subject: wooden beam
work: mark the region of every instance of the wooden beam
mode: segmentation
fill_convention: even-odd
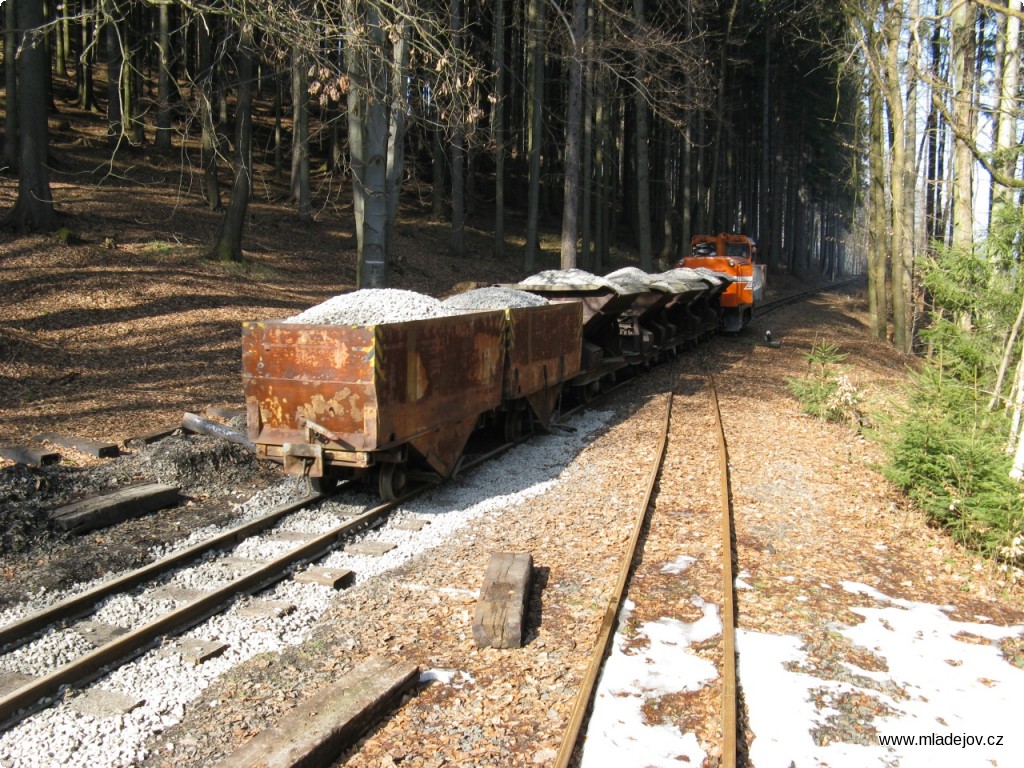
[[[61,457],[59,453],[52,451],[24,446],[0,446],[0,457],[30,466],[40,467],[54,464],[60,461]]]
[[[80,500],[51,511],[50,518],[60,530],[74,533],[81,533],[177,504],[179,499],[179,491],[177,487],[154,483],[127,487],[108,493]]]
[[[529,599],[532,579],[532,556],[528,553],[491,553],[473,622],[473,635],[478,647],[509,648],[520,648],[522,644],[524,617]]]
[[[46,441],[61,447],[74,449],[97,458],[108,458],[117,457],[120,453],[119,447],[113,443],[83,439],[65,436],[54,433],[46,433],[36,436],[36,440],[41,442]]]
[[[219,763],[218,768],[321,768],[336,764],[343,751],[353,744],[387,712],[396,706],[404,693],[419,680],[419,668],[409,663],[393,663],[371,658],[347,674],[336,684],[314,696],[285,715],[276,726],[260,733]]]

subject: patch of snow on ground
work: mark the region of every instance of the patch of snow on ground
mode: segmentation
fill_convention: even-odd
[[[820,766],[859,768],[869,765],[933,768],[940,766],[1019,766],[1024,742],[1019,734],[1020,706],[1024,699],[1024,671],[1004,660],[996,644],[1002,639],[1022,634],[1024,627],[1002,627],[954,621],[946,614],[951,608],[893,598],[864,585],[844,582],[843,587],[883,605],[851,609],[865,620],[853,627],[836,627],[844,636],[886,662],[889,672],[868,671],[847,665],[859,679],[875,680],[888,691],[894,685],[908,693],[908,698],[895,698],[875,689],[786,670],[807,660],[798,637],[738,631],[739,676],[748,712],[748,725],[755,735],[750,752],[751,762],[761,768]],[[818,746],[810,733],[815,724],[824,725],[830,710],[818,711],[811,699],[811,689],[862,693],[898,714],[866,721],[865,730],[875,729],[879,738],[937,736],[951,744],[886,746],[834,742]],[[964,744],[965,738],[1002,737],[1002,744]],[[972,643],[954,639],[959,632],[974,636]]]
[[[694,604],[701,608],[703,617],[692,624],[668,618],[641,625],[632,639],[617,631],[611,654],[604,666],[598,686],[582,755],[581,768],[595,768],[640,765],[638,755],[646,768],[673,768],[681,764],[702,765],[706,757],[693,733],[685,733],[673,724],[647,722],[642,710],[647,701],[673,693],[696,690],[718,677],[715,665],[687,651],[689,645],[721,634],[722,628],[717,606],[693,597]],[[620,628],[625,622],[632,604],[626,601],[620,621]]]

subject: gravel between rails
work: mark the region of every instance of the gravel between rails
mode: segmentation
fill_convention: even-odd
[[[447,547],[470,522],[490,516],[511,517],[529,500],[567,481],[559,475],[611,415],[603,411],[577,416],[568,430],[538,437],[496,461],[398,511],[395,521],[414,515],[431,522],[418,534],[387,527],[360,534],[359,539],[384,539],[398,546],[381,558],[336,551],[318,564],[334,568],[347,567],[356,573],[356,587],[340,595],[325,587],[285,581],[267,591],[265,598],[296,603],[300,609],[284,617],[257,621],[237,615],[247,599],[241,599],[232,609],[187,632],[185,636],[228,643],[225,654],[197,666],[153,650],[94,684],[144,702],[127,714],[111,718],[93,718],[74,710],[75,691],[68,694],[66,701],[32,717],[0,736],[0,764],[11,766],[58,766],[72,762],[94,766],[128,766],[147,759],[156,741],[158,750],[168,750],[160,734],[189,712],[208,712],[196,699],[209,685],[220,684],[232,669],[257,655],[284,653],[289,646],[306,641],[332,602],[361,605],[361,595],[381,589],[389,595],[395,586],[373,587],[374,583],[430,548]],[[56,645],[68,655],[88,649],[73,629],[56,630],[0,661],[0,670],[31,672],[67,660],[54,655]],[[285,529],[315,533],[333,528],[344,518],[372,504],[369,496],[352,503],[351,496],[346,503],[332,499],[288,518]],[[135,595],[109,600],[92,619],[132,627],[166,607]],[[165,581],[174,586],[205,589],[223,580],[224,574],[209,561],[179,572]],[[232,554],[255,558],[271,558],[288,545],[256,538],[242,543]],[[363,607],[355,611],[364,623],[371,614]],[[223,751],[234,739],[227,738],[215,747]],[[258,514],[257,504],[250,504],[247,514]],[[294,489],[294,480],[281,484]],[[377,617],[386,620],[387,610]]]

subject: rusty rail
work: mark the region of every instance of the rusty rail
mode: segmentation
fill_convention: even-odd
[[[63,686],[83,684],[100,675],[108,665],[125,661],[135,657],[163,636],[177,634],[197,624],[225,607],[238,595],[255,591],[283,578],[292,566],[318,558],[331,549],[348,534],[373,525],[401,502],[405,501],[413,494],[407,494],[396,501],[380,505],[295,548],[264,565],[100,647],[36,680],[30,682],[0,698],[0,727],[4,728],[46,706]]]
[[[616,584],[604,613],[594,654],[588,667],[565,734],[554,764],[555,768],[567,768],[576,748],[586,715],[592,701],[599,675],[616,627],[618,614],[624,597],[642,529],[646,520],[655,484],[660,473],[667,443],[673,400],[673,393],[671,388],[667,395],[661,434],[657,451],[658,459],[653,465],[647,480],[646,490],[638,507],[634,528],[623,559]]]
[[[720,767],[725,768],[735,768],[737,761],[738,718],[735,632],[736,624],[733,565],[733,532],[732,501],[728,449],[717,393],[712,375],[707,373],[706,378],[711,409],[715,417],[720,476],[722,577],[723,602],[722,607],[723,644],[722,695],[722,726],[723,740]]]

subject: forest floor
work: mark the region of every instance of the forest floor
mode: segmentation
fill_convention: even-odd
[[[287,172],[275,174],[272,150],[256,154],[254,192],[243,237],[244,264],[225,263],[206,259],[223,216],[202,200],[198,155],[192,146],[161,153],[150,145],[109,148],[102,117],[60,103],[60,112],[50,118],[51,186],[62,229],[57,233],[21,236],[0,232],[0,392],[0,444],[21,443],[43,432],[112,442],[180,421],[182,411],[209,405],[240,404],[240,325],[245,320],[283,318],[355,286],[356,247],[349,177],[345,172],[314,172],[314,222],[303,225],[289,196]],[[524,220],[512,209],[506,214],[507,256],[495,259],[490,223],[470,211],[465,258],[451,258],[448,248],[450,225],[432,218],[428,188],[409,182],[405,188],[389,276],[390,286],[442,297],[467,280],[487,284],[518,281],[523,276]],[[533,271],[558,266],[557,222],[553,216]],[[0,211],[12,205],[17,195],[17,178],[0,172]],[[265,108],[257,117],[257,142],[264,141],[271,116]],[[616,250],[606,271],[628,264],[628,255]],[[227,202],[226,170],[222,165],[222,197]]]

